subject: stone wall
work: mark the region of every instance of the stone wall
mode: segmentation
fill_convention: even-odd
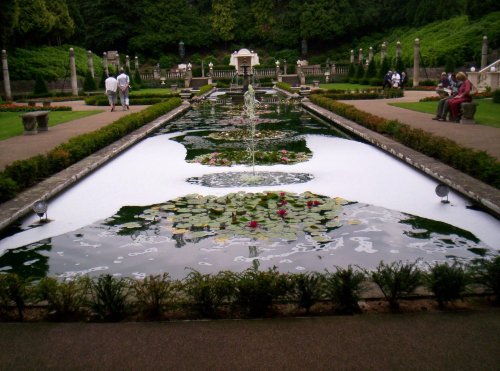
[[[19,80],[15,81],[11,81],[11,91],[13,96],[20,96],[25,95],[32,94],[34,89],[35,84],[35,80]],[[54,81],[47,81],[46,84],[50,92],[60,92],[71,93],[72,91],[70,78],[65,79],[67,80],[62,79]],[[0,95],[4,96],[4,88],[3,84],[0,84]],[[82,88],[84,82],[78,79],[78,87]]]

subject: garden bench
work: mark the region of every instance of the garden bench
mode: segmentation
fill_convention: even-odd
[[[43,106],[44,107],[50,107],[52,102],[51,100],[31,99],[26,102],[28,102],[28,106],[33,107],[35,107],[37,103],[41,103]]]
[[[29,112],[19,115],[22,119],[23,124],[24,128],[24,135],[30,135],[37,134],[38,131],[48,131],[48,115],[50,111],[35,111],[33,112]]]
[[[465,124],[475,124],[474,115],[475,115],[478,104],[472,101],[473,102],[465,102],[461,103],[461,109],[460,107],[461,116],[460,123]]]

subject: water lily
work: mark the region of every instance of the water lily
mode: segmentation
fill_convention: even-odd
[[[253,229],[258,228],[259,225],[257,221],[253,220],[249,222],[248,223],[248,227],[253,228]]]
[[[279,209],[277,212],[280,217],[285,217],[287,214],[287,210],[283,209]]]
[[[280,206],[283,206],[287,204],[288,202],[288,201],[283,199],[283,201],[282,199],[279,203]]]

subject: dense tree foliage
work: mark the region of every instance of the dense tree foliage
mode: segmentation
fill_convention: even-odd
[[[179,41],[184,41],[190,53],[224,46],[235,48],[244,45],[250,47],[264,47],[269,50],[285,50],[299,51],[301,43],[305,41],[311,50],[330,49],[342,44],[348,44],[362,36],[379,34],[396,27],[416,27],[440,20],[449,19],[458,15],[467,15],[478,18],[500,9],[500,2],[492,0],[477,1],[473,0],[282,0],[136,0],[132,2],[101,0],[1,0],[0,5],[0,28],[2,47],[7,48],[52,45],[71,43],[96,51],[118,50],[124,53],[139,53],[147,57],[155,57],[176,54]]]

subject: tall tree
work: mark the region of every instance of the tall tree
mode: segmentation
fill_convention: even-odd
[[[70,38],[74,32],[75,28],[75,24],[69,13],[68,6],[66,0],[45,0],[48,11],[53,15],[54,23],[48,35],[49,37],[49,43],[51,40],[56,41],[57,45],[61,45],[62,41]]]
[[[19,15],[20,11],[18,1],[16,0],[2,0],[0,3],[0,40],[2,49],[6,49],[11,43],[10,41],[18,25]]]
[[[235,17],[236,7],[235,0],[214,0],[212,3],[212,8],[211,23],[213,32],[216,37],[225,42],[233,40],[235,35],[236,21],[236,15]]]
[[[55,18],[51,12],[47,8],[45,0],[24,0],[18,2],[19,6],[19,17],[18,26],[16,30],[18,36],[17,40],[26,45],[42,40],[47,36],[53,27],[55,22]]]

